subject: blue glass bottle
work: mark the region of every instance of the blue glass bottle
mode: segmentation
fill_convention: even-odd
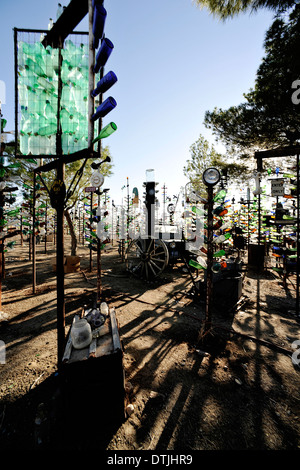
[[[96,4],[94,8],[93,19],[93,24],[92,28],[93,36],[93,45],[94,49],[97,49],[99,45],[99,40],[101,40],[103,35],[105,22],[107,14],[107,12],[103,5]]]
[[[96,5],[102,5],[104,1],[105,0],[93,0],[92,2],[92,6],[94,9]]]
[[[101,67],[103,67],[107,61],[114,47],[113,43],[107,38],[104,38],[101,43],[101,45],[96,56],[96,62],[94,68],[94,73],[98,73]]]
[[[114,72],[110,71],[99,81],[98,82],[95,89],[91,92],[92,97],[96,97],[99,93],[103,93],[105,92],[114,85],[118,79]]]
[[[114,98],[112,97],[108,97],[101,105],[97,107],[96,111],[92,116],[91,118],[93,122],[94,121],[99,118],[102,117],[106,116],[111,110],[115,108],[117,104]]]

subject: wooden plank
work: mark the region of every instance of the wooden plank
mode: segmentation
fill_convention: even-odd
[[[61,15],[54,24],[45,37],[42,42],[45,48],[49,45],[55,48],[59,46],[66,38],[76,27],[88,13],[88,0],[71,0],[69,4]]]
[[[98,338],[96,353],[96,358],[100,358],[104,356],[112,354],[114,351],[114,349],[111,335],[107,335],[103,337],[102,337],[100,342]]]
[[[300,154],[300,147],[294,146],[286,146],[288,147],[284,147],[270,150],[259,151],[255,152],[254,157],[257,158],[273,158],[287,156],[293,156],[299,154]]]
[[[91,343],[89,347],[89,358],[97,357],[96,356],[97,340],[97,338],[94,338]]]
[[[114,351],[121,350],[121,344],[119,335],[119,331],[118,327],[114,308],[113,307],[110,311],[111,326]]]
[[[70,333],[69,336],[66,346],[64,354],[62,360],[62,362],[66,362],[69,361],[71,355],[72,347],[72,341]]]

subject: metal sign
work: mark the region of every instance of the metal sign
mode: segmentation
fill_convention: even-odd
[[[87,187],[85,188],[85,192],[95,192],[97,188],[94,186],[90,186],[92,187]]]
[[[284,179],[282,178],[279,178],[271,180],[271,195],[274,196],[283,196],[284,194]]]

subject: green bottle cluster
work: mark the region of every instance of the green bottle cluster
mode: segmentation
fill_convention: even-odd
[[[22,155],[56,155],[56,150],[58,91],[58,49],[54,49],[49,46],[45,48],[41,42],[28,43],[23,41],[18,41],[18,95],[21,112],[20,119],[20,150]],[[61,70],[62,87],[60,119],[62,134],[62,148],[63,154],[69,154],[87,147],[88,125],[88,45],[82,43],[78,45],[67,39],[62,50],[63,60]]]

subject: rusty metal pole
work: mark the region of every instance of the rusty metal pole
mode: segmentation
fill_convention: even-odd
[[[299,219],[300,211],[299,206],[300,202],[299,193],[299,153],[297,153],[297,187],[296,185],[297,191],[297,245],[296,243],[297,248],[296,279],[296,315],[298,319],[299,317],[299,279],[300,259],[300,244],[299,235],[300,223]]]
[[[64,286],[64,208],[64,201],[61,202],[56,209],[57,215],[56,246],[56,260],[57,282],[57,330],[58,352],[58,364],[60,364],[63,356],[65,341],[65,309]],[[57,173],[57,180],[63,183],[64,181],[65,165],[62,159],[61,129],[60,122],[60,106],[62,87],[61,73],[62,61],[62,42],[60,39],[59,50],[58,79],[57,129],[57,135],[56,150],[58,158]]]
[[[209,185],[207,187],[208,202],[207,231],[207,270],[206,293],[206,297],[205,320],[204,329],[203,333],[207,333],[211,327],[212,315],[212,301],[213,279],[213,274],[212,270],[213,262],[213,187]]]
[[[89,267],[90,272],[92,272],[93,262],[92,249],[92,245],[90,241],[90,269]],[[93,215],[93,192],[91,192],[90,195],[90,205],[91,219]],[[91,229],[90,232],[90,239],[92,235],[91,234]]]
[[[2,308],[2,285],[3,273],[2,264],[4,252],[4,238],[1,237],[0,240],[0,312]],[[1,235],[3,231],[4,221],[4,209],[3,211],[4,203],[4,194],[2,189],[0,192],[0,233]],[[4,148],[1,142],[1,106],[0,108],[0,143],[1,147],[0,150],[1,166],[3,163],[3,154]],[[4,177],[0,177],[0,181],[4,181]]]
[[[34,171],[33,184],[33,203],[32,210],[33,208],[32,215],[32,289],[34,295],[36,292],[36,239],[35,235],[36,215],[36,211],[35,207],[36,199],[36,174]]]

